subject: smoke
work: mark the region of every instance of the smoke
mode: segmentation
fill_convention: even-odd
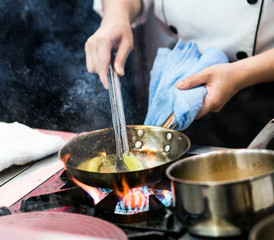
[[[86,40],[99,26],[100,18],[92,9],[93,2],[89,0],[62,0],[58,1],[50,0],[41,1],[35,0],[1,0],[0,5],[0,26],[2,34],[0,36],[0,89],[1,93],[0,104],[0,121],[11,122],[16,121],[27,124],[32,127],[71,131],[84,131],[111,126],[109,108],[108,92],[104,90],[97,75],[88,73],[85,64],[84,44]]]

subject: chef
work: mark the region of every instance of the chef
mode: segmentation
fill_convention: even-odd
[[[131,0],[94,0],[94,8],[103,16],[101,24],[97,31],[87,40],[85,47],[87,68],[89,72],[98,73],[104,87],[108,89],[107,79],[108,66],[110,62],[110,51],[115,49],[116,53],[114,64],[115,69],[120,76],[124,75],[124,67],[126,59],[133,47],[132,28],[144,22],[150,6],[154,3],[154,14],[167,31],[176,38],[180,38],[186,41],[192,40],[196,42],[201,52],[210,46],[218,47],[226,54],[230,62],[226,64],[219,64],[211,66],[196,74],[176,83],[176,87],[180,89],[189,89],[204,83],[207,90],[202,109],[195,119],[197,119],[209,112],[218,112],[238,91],[249,86],[260,83],[274,81],[274,0],[212,0],[208,1],[200,0],[192,0],[180,1],[170,0],[166,1],[162,0],[149,1]]]

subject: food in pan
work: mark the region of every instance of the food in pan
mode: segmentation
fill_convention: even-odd
[[[129,155],[125,153],[123,155],[123,160],[125,164],[130,171],[135,171],[144,169],[144,168],[139,160],[130,152],[129,151]]]
[[[98,172],[98,170],[100,166],[101,165],[104,158],[102,157],[104,156],[99,156],[101,157],[95,157],[82,163],[78,166],[79,169],[92,172]]]
[[[93,157],[95,158],[88,159],[77,166],[78,169],[91,172],[106,173],[124,172],[131,171],[136,171],[154,167],[166,163],[168,160],[165,155],[155,154],[157,153],[151,154],[147,154],[147,152],[135,152],[134,155],[131,151],[128,156],[125,152],[123,155],[123,160],[119,159],[118,155],[114,154],[106,155],[105,154],[98,157]]]
[[[114,155],[103,155],[89,159],[78,166],[78,170],[79,169],[92,172],[107,173],[126,171],[135,171],[144,169],[144,168],[139,160],[130,152],[129,154],[124,153],[123,155],[123,159],[121,161],[118,156],[119,155],[112,154]]]

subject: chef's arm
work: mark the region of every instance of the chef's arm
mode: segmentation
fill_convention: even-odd
[[[263,53],[241,60],[232,63],[222,64],[218,64],[211,66],[196,74],[180,81],[176,83],[176,87],[183,90],[189,89],[199,85],[204,84],[207,90],[207,94],[204,100],[202,109],[195,119],[197,119],[203,116],[209,112],[219,112],[228,101],[239,91],[244,88],[257,84],[274,81],[274,48]]]
[[[98,74],[105,88],[108,88],[108,78],[107,80],[108,67],[110,62],[112,50],[116,51],[116,54],[114,62],[114,68],[120,76],[124,75],[124,66],[128,55],[133,47],[133,37],[130,23],[135,20],[142,11],[142,5],[141,0],[103,0],[103,8],[104,14],[99,28],[87,41],[85,45],[86,61],[87,68],[89,72]]]
[[[267,51],[263,53],[232,63],[232,67],[235,68],[235,74],[237,70],[237,72],[240,76],[239,75],[239,80],[235,83],[238,89],[240,90],[247,87],[257,84],[267,82],[274,81],[274,48],[272,49]]]
[[[116,1],[110,0],[103,0],[103,6],[104,14],[103,21],[105,17],[108,18],[113,19],[113,17],[118,17],[123,19],[126,21],[132,22],[138,17],[140,13],[142,8],[142,4],[141,0],[114,0]]]

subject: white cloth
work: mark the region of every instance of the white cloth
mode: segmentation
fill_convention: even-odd
[[[131,26],[135,26],[146,21],[146,17],[150,6],[154,1],[154,15],[159,19],[167,33],[177,38],[180,38],[186,42],[193,40],[199,47],[201,54],[209,47],[215,47],[221,49],[228,57],[230,61],[234,61],[238,60],[237,53],[241,52],[245,52],[248,56],[252,56],[254,50],[254,54],[258,54],[274,47],[274,0],[259,0],[254,4],[249,4],[247,0],[212,0],[208,1],[202,0],[187,0],[183,1],[171,0],[162,1],[164,0],[142,0],[143,4],[143,12]],[[102,11],[99,7],[101,0],[94,0],[94,9],[102,15]],[[173,34],[169,26],[176,28],[178,34]]]
[[[56,152],[64,145],[64,141],[61,137],[42,133],[23,124],[17,122],[11,123],[0,122],[0,171],[1,171],[13,165],[23,165],[29,162],[40,159]]]

